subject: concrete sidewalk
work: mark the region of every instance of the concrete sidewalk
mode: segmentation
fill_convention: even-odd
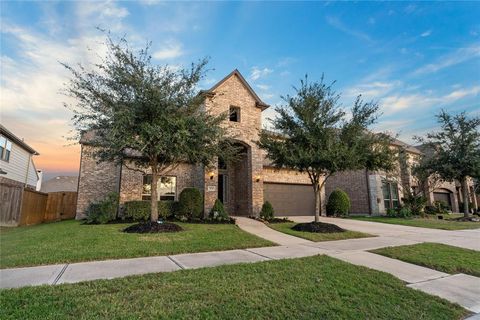
[[[97,261],[22,268],[0,269],[0,288],[11,288],[41,285],[52,285],[102,279],[110,279],[134,275],[159,272],[168,272],[186,269],[192,269],[239,263],[252,263],[272,260],[304,257],[323,254],[354,264],[389,273],[406,282],[412,288],[436,295],[456,303],[473,312],[480,312],[480,278],[464,275],[452,275],[371,253],[366,251],[384,247],[414,244],[419,242],[423,228],[406,229],[400,228],[390,228],[392,232],[387,234],[380,223],[368,222],[382,231],[375,232],[370,225],[351,223],[344,219],[335,219],[335,223],[347,229],[368,232],[379,235],[378,237],[322,242],[314,242],[287,235],[274,230],[255,220],[244,218],[237,219],[239,227],[258,236],[283,245],[279,246],[247,249],[185,254],[128,259]],[[477,236],[477,232],[465,232],[455,237],[462,244],[466,239]],[[432,233],[426,232],[425,238],[430,239]]]

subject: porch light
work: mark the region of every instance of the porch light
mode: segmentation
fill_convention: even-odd
[[[255,179],[256,182],[260,182],[261,178],[261,176],[260,175],[256,175],[254,179]]]
[[[212,179],[213,181],[214,175],[215,177],[215,172],[214,171],[210,171],[208,175],[209,175],[211,181]]]

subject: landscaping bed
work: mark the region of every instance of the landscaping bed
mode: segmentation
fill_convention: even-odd
[[[123,230],[124,232],[129,233],[161,233],[174,232],[178,232],[183,230],[183,228],[176,224],[168,222],[161,222],[163,223],[147,221],[149,222],[143,222],[131,225]]]
[[[329,241],[338,240],[359,238],[370,237],[374,237],[374,235],[358,232],[354,231],[344,230],[340,232],[319,232],[299,231],[292,229],[294,226],[299,225],[298,223],[290,222],[289,223],[269,224],[267,225],[273,229],[290,235],[298,237],[317,242],[324,241]],[[330,229],[328,230],[333,230],[333,227],[326,227]]]
[[[462,319],[470,313],[457,305],[437,297],[406,287],[402,281],[388,274],[350,264],[325,256],[316,256],[299,259],[290,259],[247,264],[242,264],[129,277],[111,280],[105,280],[53,286],[30,287],[0,291],[1,306],[0,319],[198,319],[440,319]]]
[[[121,232],[132,224],[127,223],[87,225],[75,220],[61,221],[32,226],[0,229],[0,268],[4,268],[98,260],[140,257],[162,255],[235,249],[254,247],[272,246],[273,243],[245,232],[233,224],[213,224],[176,222],[184,231],[178,232],[137,234]]]
[[[371,251],[371,252],[407,262],[427,267],[451,274],[460,273],[464,273],[480,277],[480,252],[472,250],[436,243],[421,243],[419,244],[384,248]]]
[[[335,233],[346,232],[346,230],[341,228],[334,224],[319,222],[311,222],[307,223],[299,223],[293,226],[292,230],[304,232],[326,233]]]

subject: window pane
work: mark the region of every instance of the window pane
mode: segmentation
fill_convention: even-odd
[[[9,161],[10,155],[10,150],[6,150],[5,153],[4,161],[5,159],[5,161]]]
[[[399,198],[398,191],[398,187],[397,183],[391,183],[391,195],[393,200],[398,200]]]
[[[2,136],[0,136],[0,147],[5,147],[6,142],[6,138]]]
[[[159,181],[158,187],[159,199],[162,200],[175,200],[176,190],[176,177],[172,177],[162,176]]]
[[[389,200],[385,200],[384,203],[385,209],[387,209],[391,208],[391,204]]]
[[[6,143],[6,149],[9,151],[11,151],[12,145],[11,141],[7,140]]]
[[[145,195],[149,197],[147,198],[150,198],[151,192],[151,188],[152,176],[150,175],[144,175],[143,178],[143,184],[142,195]],[[143,199],[143,197],[141,198],[144,200],[149,200],[147,199]]]
[[[386,182],[382,182],[382,188],[384,200],[390,199],[390,191],[389,184]]]
[[[0,159],[3,159],[4,158],[4,154],[5,150],[1,145],[0,148]]]

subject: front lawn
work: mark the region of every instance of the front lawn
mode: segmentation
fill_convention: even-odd
[[[281,260],[250,264],[240,264],[210,268],[144,275],[112,280],[106,280],[54,286],[30,287],[0,291],[0,319],[7,319],[450,319],[460,319],[470,313],[457,305],[407,287],[402,281],[388,274],[350,264],[325,256],[317,256],[300,259]]]
[[[275,230],[294,236],[302,238],[316,242],[338,240],[359,238],[370,237],[374,237],[374,235],[353,231],[338,232],[334,233],[323,233],[305,232],[293,230],[291,228],[298,223],[293,222],[289,223],[272,223],[268,224],[269,227]]]
[[[451,274],[458,273],[464,273],[476,276],[480,276],[480,252],[442,244],[434,243],[422,243],[418,244],[394,247],[390,247],[374,250],[372,252],[396,259],[434,269]]]
[[[417,227],[430,228],[436,229],[451,230],[473,229],[480,228],[480,222],[465,222],[449,221],[448,216],[444,214],[445,220],[440,220],[435,217],[429,218],[403,218],[379,217],[375,216],[369,217],[348,217],[351,219],[366,221],[377,222]]]
[[[174,233],[146,234],[131,234],[120,231],[131,224],[83,225],[78,221],[71,220],[25,227],[0,229],[0,268],[14,267],[108,259],[141,257],[150,256],[235,249],[252,247],[271,246],[273,243],[250,234],[239,229],[235,224],[217,224],[213,225],[205,224],[178,223],[185,231]]]

